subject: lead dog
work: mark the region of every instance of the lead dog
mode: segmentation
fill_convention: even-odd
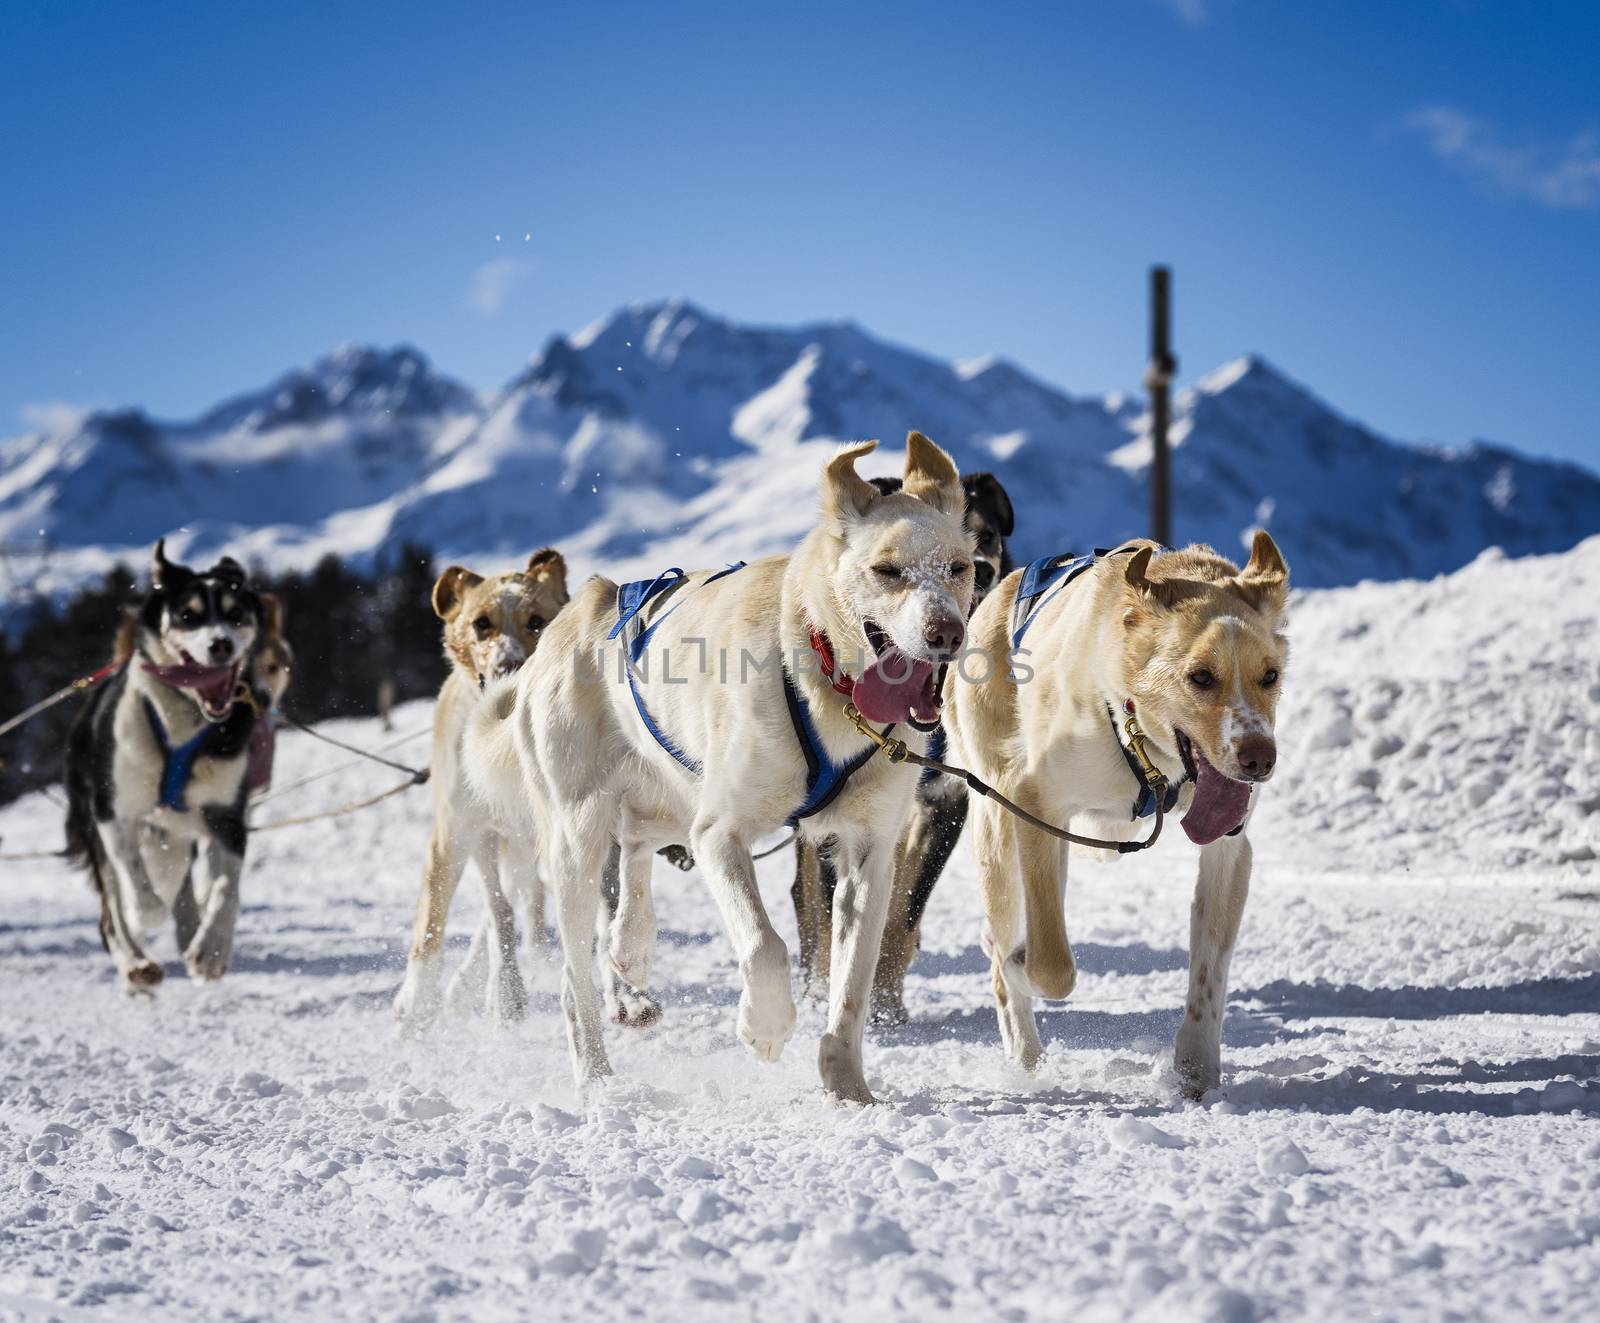
[[[162,981],[164,970],[143,951],[143,942],[177,905],[193,866],[194,898],[178,908],[180,949],[192,978],[220,979],[231,958],[247,832],[245,822],[251,735],[259,717],[242,679],[262,625],[263,607],[237,562],[226,558],[201,573],[169,561],[159,541],[151,565],[151,589],[133,623],[130,649],[111,679],[93,692],[69,731],[66,760],[68,854],[86,868],[101,901],[100,937],[129,991],[149,991]]]
[[[393,1004],[396,1016],[407,1030],[417,1033],[434,1019],[442,1004],[439,990],[446,920],[451,903],[469,859],[478,863],[488,904],[465,963],[451,983],[447,998],[456,1009],[477,1008],[506,1023],[521,1019],[527,1011],[527,993],[516,959],[515,923],[509,893],[525,899],[529,943],[544,940],[544,903],[532,845],[509,837],[472,798],[461,765],[461,741],[468,719],[489,683],[515,673],[532,654],[545,630],[568,600],[566,563],[558,551],[548,547],[533,554],[524,570],[487,578],[457,565],[442,571],[432,591],[432,606],[443,623],[443,643],[450,670],[441,687],[434,714],[431,770],[434,816],[405,978]]]
[[[1205,546],[1167,552],[1141,540],[1095,558],[1038,562],[1007,579],[971,621],[970,644],[996,662],[980,682],[953,672],[946,685],[946,725],[955,760],[1036,815],[1055,823],[1085,815],[1105,833],[1131,838],[1130,816],[1155,808],[1129,748],[1131,718],[1143,728],[1149,753],[1172,787],[1170,808],[1183,811],[1182,829],[1202,849],[1191,919],[1189,995],[1174,1054],[1184,1092],[1195,1097],[1220,1083],[1220,1033],[1230,960],[1248,890],[1252,855],[1245,832],[1254,787],[1271,776],[1276,760],[1273,719],[1288,645],[1281,631],[1289,571],[1271,536],[1260,531],[1243,571]],[[1068,847],[977,796],[974,807],[984,924],[1002,1038],[1009,1057],[1031,1070],[1043,1052],[1031,1007],[1034,997],[1066,998],[1076,976],[1062,910]]]
[[[591,943],[607,855],[615,839],[622,847],[622,911],[612,932],[611,960],[631,985],[643,984],[655,942],[647,873],[654,848],[687,840],[714,894],[737,957],[742,984],[737,1035],[760,1061],[776,1061],[795,1026],[788,953],[760,901],[751,843],[790,820],[806,835],[832,838],[840,880],[835,896],[829,1017],[818,1055],[823,1086],[838,1099],[872,1101],[860,1059],[865,1012],[892,879],[894,848],[915,788],[915,777],[889,764],[843,714],[845,692],[871,719],[933,729],[940,718],[940,671],[960,649],[973,591],[973,543],[962,525],[963,495],[955,465],[932,441],[909,435],[903,492],[886,496],[857,474],[853,465],[877,443],[856,444],[829,461],[822,478],[822,521],[793,554],[712,573],[669,571],[648,582],[621,586],[599,577],[580,590],[514,683],[468,730],[468,773],[495,802],[528,805],[551,868],[564,961],[562,998],[574,1071],[580,1089],[610,1073],[592,971]]]
[[[872,1017],[876,1023],[901,1024],[909,1018],[904,1003],[904,979],[920,945],[920,923],[928,901],[960,837],[967,814],[967,790],[962,783],[926,770],[918,779],[917,794],[897,850],[893,890],[872,988]],[[791,890],[796,916],[802,977],[808,989],[826,984],[831,928],[829,917],[837,877],[826,849],[806,840],[796,844],[796,875]],[[1014,512],[1008,493],[992,473],[963,474],[964,522],[974,541],[975,598],[978,603],[1014,568],[1006,541],[1014,532]],[[871,480],[886,495],[900,489],[900,479],[882,478]]]

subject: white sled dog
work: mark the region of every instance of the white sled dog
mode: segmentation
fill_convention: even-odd
[[[762,905],[751,855],[752,842],[792,820],[806,836],[833,838],[839,880],[834,899],[829,1020],[819,1051],[825,1089],[841,1100],[872,1101],[862,1065],[863,1028],[900,833],[918,778],[881,757],[843,714],[846,694],[869,719],[931,731],[939,723],[942,672],[962,646],[974,585],[972,539],[963,526],[964,495],[955,464],[925,436],[910,434],[902,493],[887,496],[857,474],[854,463],[877,443],[850,446],[826,464],[821,489],[822,521],[793,554],[711,572],[667,571],[650,581],[620,586],[598,577],[580,589],[493,715],[475,717],[467,738],[467,772],[495,802],[529,805],[548,862],[565,962],[562,994],[573,1067],[580,1089],[610,1073],[592,970],[591,942],[607,854],[616,839],[622,846],[622,907],[611,937],[610,960],[630,985],[644,985],[655,945],[648,870],[656,847],[687,841],[714,894],[737,957],[743,984],[737,1035],[761,1061],[777,1060],[796,1023],[788,952]]]
[[[545,629],[568,600],[566,563],[558,550],[546,548],[534,553],[525,570],[486,578],[460,566],[450,566],[438,577],[431,597],[435,612],[443,622],[444,650],[451,669],[440,690],[434,717],[431,774],[434,816],[405,979],[395,999],[395,1014],[408,1031],[420,1031],[435,1018],[442,1004],[439,990],[446,917],[469,858],[476,862],[483,878],[488,906],[464,964],[451,983],[446,997],[453,1009],[482,1011],[506,1023],[521,1019],[527,1011],[527,994],[516,960],[512,896],[524,899],[529,944],[541,942],[545,928],[543,896],[532,845],[508,839],[471,796],[461,768],[461,742],[469,714],[480,704],[485,686],[517,671],[536,648]]]
[[[1184,1092],[1195,1097],[1220,1084],[1220,1034],[1230,959],[1247,897],[1252,855],[1245,831],[1255,786],[1271,777],[1276,759],[1273,719],[1288,645],[1281,631],[1289,571],[1271,536],[1260,531],[1243,571],[1206,546],[1166,552],[1143,540],[1095,556],[1048,558],[1010,576],[981,606],[970,623],[970,646],[999,661],[984,678],[952,675],[946,687],[946,725],[954,758],[1033,814],[1055,823],[1086,816],[1101,835],[1127,840],[1147,829],[1137,819],[1154,813],[1154,796],[1139,773],[1129,721],[1141,726],[1148,753],[1171,786],[1164,809],[1183,810],[1182,829],[1202,849],[1191,919],[1189,994],[1176,1045],[1176,1065]],[[1031,1005],[1035,997],[1066,998],[1076,974],[1062,913],[1068,845],[1010,816],[988,798],[973,796],[975,839],[1000,1031],[1008,1056],[1031,1070],[1043,1053]]]

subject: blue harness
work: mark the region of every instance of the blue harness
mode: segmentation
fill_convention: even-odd
[[[158,805],[179,812],[187,812],[186,791],[192,779],[196,761],[223,732],[222,725],[208,723],[195,735],[180,745],[172,746],[154,703],[145,697],[144,706],[152,734],[163,758]]]
[[[1113,550],[1098,548],[1088,555],[1073,557],[1068,553],[1044,557],[1030,563],[1024,568],[1012,609],[1011,628],[1011,643],[1013,651],[1018,649],[1024,636],[1044,606],[1094,564],[1108,556],[1130,553],[1134,548],[1124,547]],[[1141,790],[1131,812],[1134,819],[1149,817],[1156,811],[1155,794],[1145,782],[1139,763],[1121,739],[1114,710],[1107,704],[1106,712],[1113,736]],[[1162,806],[1164,812],[1171,812],[1186,778],[1174,784],[1170,784]]]
[[[692,774],[701,773],[703,765],[674,741],[650,714],[640,691],[634,669],[662,621],[677,607],[669,606],[646,625],[640,615],[651,602],[677,591],[688,579],[682,568],[672,567],[653,578],[619,585],[617,600],[618,620],[606,637],[612,641],[624,635],[628,654],[627,677],[634,704],[647,731],[670,756]],[[879,747],[874,744],[842,763],[830,757],[812,719],[808,704],[795,684],[786,663],[782,666],[786,706],[807,766],[806,795],[800,806],[787,819],[789,825],[822,811],[835,800],[851,777],[875,755]],[[745,567],[742,560],[706,578],[700,586],[704,587]]]

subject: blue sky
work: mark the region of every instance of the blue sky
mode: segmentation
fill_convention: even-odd
[[[744,321],[853,318],[881,335],[951,358],[996,351],[1077,393],[1137,388],[1144,348],[1144,270],[1153,259],[1175,266],[1179,349],[1186,381],[1245,351],[1262,352],[1338,406],[1388,433],[1457,444],[1482,436],[1600,466],[1600,81],[1600,6],[1550,3],[1256,3],[1251,0],[1132,0],[1118,4],[827,4],[345,5],[79,4],[8,0],[0,20],[0,434],[54,402],[143,405],[180,418],[348,340],[413,343],[472,386],[498,386],[552,333],[576,329],[623,302],[678,294]]]

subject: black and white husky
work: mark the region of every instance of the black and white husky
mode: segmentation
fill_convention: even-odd
[[[231,956],[246,838],[245,816],[252,731],[257,721],[257,705],[241,680],[263,624],[263,606],[238,563],[226,557],[202,573],[171,562],[158,541],[153,557],[151,590],[134,620],[132,650],[111,679],[93,692],[69,733],[66,761],[68,851],[85,868],[101,899],[101,937],[129,991],[151,989],[163,979],[163,967],[145,953],[141,942],[172,913],[184,959],[192,978],[212,980],[225,974]]]

